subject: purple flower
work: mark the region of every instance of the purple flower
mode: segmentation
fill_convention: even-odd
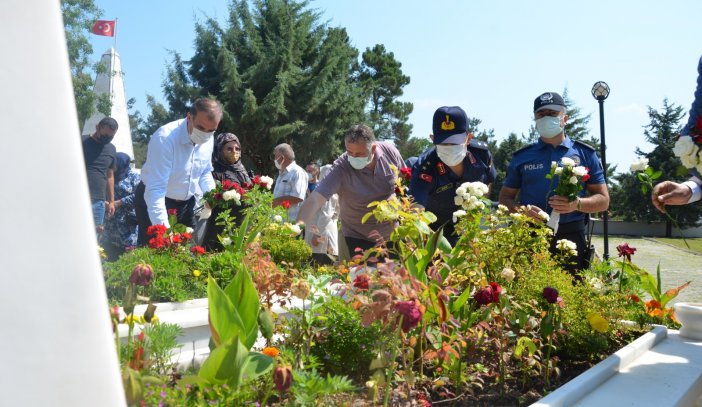
[[[143,263],[141,263],[135,266],[129,279],[130,283],[141,286],[148,286],[153,279],[153,272],[152,267]]]
[[[397,312],[403,316],[402,321],[402,328],[403,332],[407,333],[413,328],[417,326],[422,317],[422,313],[416,302],[417,301],[399,301],[394,304]]]
[[[493,291],[492,287],[488,286],[479,289],[474,295],[475,301],[480,305],[487,305],[493,302]]]
[[[544,288],[543,292],[543,296],[547,301],[548,302],[552,304],[557,302],[558,300],[558,294],[559,294],[557,289],[549,286],[548,286]]]

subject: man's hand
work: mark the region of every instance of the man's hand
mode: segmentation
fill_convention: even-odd
[[[553,209],[555,211],[561,214],[565,214],[573,212],[577,210],[578,199],[571,201],[566,197],[556,195],[549,198],[548,203]]]
[[[108,218],[110,218],[114,215],[115,211],[115,202],[113,201],[109,201],[111,202],[106,202],[106,213]]]
[[[669,181],[664,181],[664,182],[657,184],[653,189],[651,197],[652,203],[660,212],[665,213],[665,205],[682,205],[687,204],[692,195],[692,191],[688,186]]]

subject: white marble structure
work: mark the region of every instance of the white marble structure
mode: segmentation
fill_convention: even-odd
[[[92,216],[77,118],[59,0],[3,0],[0,18],[0,90],[0,121],[3,126],[0,190],[1,197],[0,271],[3,281],[0,285],[0,349],[4,350],[0,370],[0,406],[125,406],[125,401],[113,338]]]
[[[109,48],[102,56],[101,61],[107,68],[106,72],[98,74],[95,81],[94,92],[98,95],[108,94],[111,95],[112,106],[110,116],[118,122],[119,128],[112,142],[118,152],[123,152],[134,158],[132,139],[127,107],[123,75],[120,56],[113,48]],[[95,130],[96,126],[105,115],[96,111],[90,118],[85,121],[83,128],[82,135],[92,134]]]

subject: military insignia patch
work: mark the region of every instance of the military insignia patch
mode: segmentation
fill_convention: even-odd
[[[421,173],[419,178],[426,182],[431,182],[433,179],[434,178],[430,175],[425,173]]]
[[[437,168],[438,172],[440,175],[444,175],[446,173],[446,169],[444,163],[440,162],[438,163],[437,164]]]
[[[467,151],[467,155],[471,164],[472,165],[476,164],[477,161],[473,155],[470,151]]]

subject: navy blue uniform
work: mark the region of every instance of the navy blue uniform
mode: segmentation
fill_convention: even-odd
[[[455,191],[464,182],[481,182],[485,184],[490,184],[495,180],[496,172],[486,143],[473,139],[468,146],[466,156],[463,161],[464,167],[463,175],[460,177],[453,173],[449,167],[439,159],[435,146],[422,154],[412,168],[412,175],[409,188],[409,194],[413,196],[416,202],[437,216],[437,221],[430,226],[435,230],[445,223],[444,234],[450,242],[455,243],[458,237],[454,235],[454,226],[452,220],[453,213],[460,208],[454,203]]]
[[[553,195],[552,191],[558,183],[558,175],[553,181],[546,179],[546,175],[550,172],[551,164],[554,161],[560,164],[562,158],[567,157],[573,159],[577,165],[586,166],[589,170],[590,178],[584,184],[589,185],[605,184],[604,170],[594,148],[580,141],[574,141],[566,137],[562,144],[555,146],[545,143],[541,139],[537,142],[515,152],[509,165],[504,183],[505,187],[519,189],[518,202],[523,205],[535,205],[550,214],[552,209],[547,203],[549,197]],[[573,241],[578,247],[578,270],[585,266],[583,260],[586,247],[584,229],[588,215],[581,212],[575,211],[570,213],[560,215],[558,231],[552,242],[552,250],[556,241],[560,239],[567,239]],[[585,187],[578,195],[585,196],[586,192]]]

